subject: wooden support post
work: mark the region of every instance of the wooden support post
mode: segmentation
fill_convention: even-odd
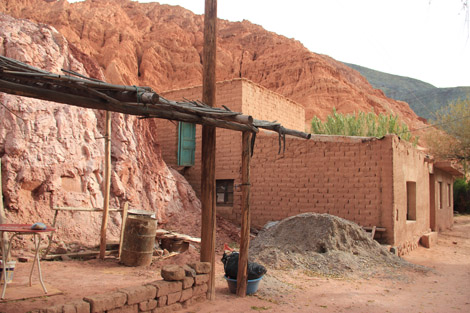
[[[128,203],[127,200],[124,204],[123,210],[122,213],[122,221],[120,238],[119,247],[119,251],[118,258],[120,259],[122,251],[123,237],[124,237],[125,227],[127,219],[128,211]]]
[[[211,269],[207,295],[209,300],[215,300],[215,243],[216,221],[215,190],[215,163],[216,141],[216,129],[212,126],[202,126],[201,185],[201,200],[202,204],[201,223],[201,250],[200,261],[211,263]],[[210,106],[214,106],[216,102],[216,79],[215,75],[216,57],[217,11],[217,0],[205,0],[204,31],[203,66],[203,102]]]
[[[3,197],[2,175],[2,168],[1,163],[2,165],[1,158],[0,159],[0,224],[6,224],[7,222],[4,206]],[[3,246],[0,242],[0,246],[5,247],[8,252],[8,247],[9,243],[8,238],[6,232],[3,232],[3,236],[0,239],[3,243],[4,244]],[[4,257],[6,261],[9,257],[9,255]]]
[[[242,192],[241,233],[237,281],[237,295],[240,297],[246,297],[247,279],[247,274],[248,254],[250,238],[250,226],[251,222],[250,205],[250,170],[251,148],[250,132],[243,132],[242,137],[242,187],[241,185]]]
[[[2,177],[2,172],[1,159],[0,157],[0,224],[5,224],[6,222],[6,216],[4,208],[3,197]]]
[[[105,255],[106,247],[106,234],[108,218],[109,205],[111,173],[111,112],[106,110],[106,122],[105,145],[105,157],[104,180],[104,195],[103,212],[101,229],[100,244],[100,259],[104,259]]]

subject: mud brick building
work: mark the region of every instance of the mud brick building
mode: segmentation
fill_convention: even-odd
[[[279,153],[279,135],[261,131],[256,137],[251,167],[251,216],[253,225],[260,227],[267,222],[306,212],[329,213],[355,222],[364,227],[376,227],[380,230],[375,237],[380,241],[397,247],[401,255],[417,246],[423,236],[436,238],[437,231],[450,227],[453,222],[453,176],[461,174],[448,163],[437,163],[407,142],[394,135],[388,135],[382,138],[315,135],[309,140],[287,136],[284,150]],[[279,122],[288,128],[305,131],[305,113],[302,105],[244,79],[219,82],[217,88],[217,102],[220,106],[225,105],[233,111],[242,112],[255,118]],[[224,130],[217,130],[216,172],[217,214],[239,222],[241,209],[241,133]],[[158,139],[161,144],[163,157],[167,164],[181,171],[196,191],[200,194],[201,154],[201,128],[198,126],[188,133],[195,135],[194,142],[189,145],[191,151],[184,160],[184,125],[164,120],[158,120]],[[164,96],[170,99],[199,99],[201,95],[201,86],[166,92]]]

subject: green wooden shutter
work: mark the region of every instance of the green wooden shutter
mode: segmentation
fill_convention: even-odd
[[[196,128],[195,124],[183,122],[179,122],[178,131],[178,166],[190,166],[194,165],[195,159],[195,140]]]

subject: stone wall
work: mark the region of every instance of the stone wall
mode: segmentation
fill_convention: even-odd
[[[187,307],[196,302],[206,301],[210,268],[210,263],[196,262],[197,263],[187,265],[194,269],[191,274],[185,273],[181,279],[176,281],[158,280],[141,286],[129,287],[106,293],[85,297],[81,300],[77,300],[55,306],[31,311],[31,313],[67,313],[69,312],[80,313],[160,313],[173,312]]]

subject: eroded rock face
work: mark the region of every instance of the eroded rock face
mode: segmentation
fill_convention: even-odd
[[[51,2],[40,0],[4,0],[0,9],[16,17],[26,18],[55,26],[69,41],[98,62],[108,80],[115,83],[144,85],[162,91],[202,84],[203,17],[178,6],[161,5],[157,3],[140,3],[127,0],[114,1],[106,0],[87,1],[70,4],[64,0]],[[389,99],[379,90],[374,89],[358,72],[327,56],[312,53],[299,42],[267,31],[247,21],[235,22],[219,20],[219,31],[217,55],[217,81],[241,77],[247,78],[267,88],[290,98],[304,105],[306,109],[306,122],[310,121],[314,115],[324,118],[336,107],[338,112],[348,113],[373,110],[377,113],[395,113],[412,128],[421,127],[423,123],[406,103]]]
[[[23,223],[44,222],[50,224],[53,216],[52,206],[88,207],[103,207],[104,128],[104,112],[81,108],[45,101],[0,93],[0,120],[0,153],[2,164],[3,192],[7,218],[10,223]],[[112,113],[112,150],[111,207],[122,207],[124,201],[129,201],[131,208],[155,211],[160,222],[166,222],[169,215],[183,215],[185,210],[200,210],[200,203],[183,177],[168,168],[162,159],[159,146],[155,141],[152,121],[139,120],[132,116]],[[100,79],[104,77],[98,65],[72,45],[53,27],[13,18],[0,13],[0,54],[54,73],[61,73],[62,68]],[[91,244],[98,244],[101,222],[101,213],[78,213],[60,212],[57,221],[59,240]],[[119,235],[120,216],[115,214],[110,216],[108,229],[110,237]]]

